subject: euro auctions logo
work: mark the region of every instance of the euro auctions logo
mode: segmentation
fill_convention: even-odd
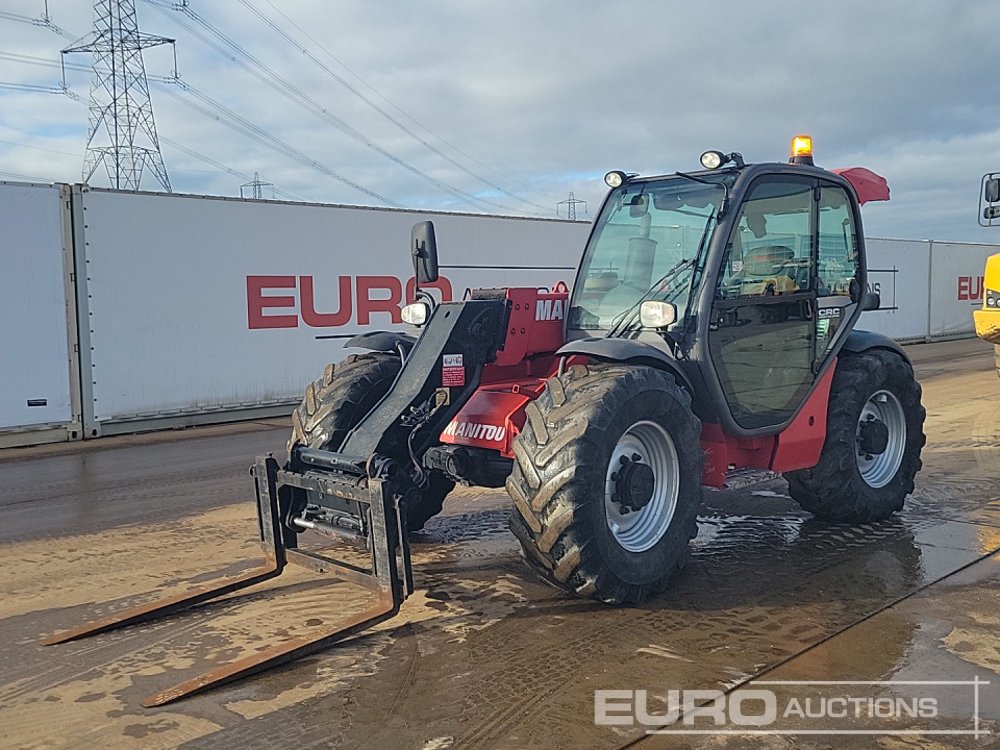
[[[752,681],[751,686],[728,691],[715,689],[650,691],[644,690],[594,690],[594,724],[600,726],[641,728],[648,734],[721,735],[918,735],[922,734],[984,736],[990,732],[980,727],[980,691],[991,683],[976,679],[963,681]],[[952,703],[959,694],[968,698],[968,712],[963,711],[958,727],[953,719],[943,723],[939,700],[946,696]]]
[[[656,728],[672,725],[679,722],[686,726],[708,723],[713,726],[757,727],[774,724],[778,718],[778,702],[776,694],[769,690],[735,690],[728,695],[723,690],[666,690],[665,710],[658,712],[650,704],[650,697],[646,690],[595,690],[595,724],[609,726],[640,726]]]

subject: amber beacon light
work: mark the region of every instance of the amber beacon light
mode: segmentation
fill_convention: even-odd
[[[792,138],[789,162],[794,163],[813,165],[813,156],[812,137],[807,135],[797,135]]]

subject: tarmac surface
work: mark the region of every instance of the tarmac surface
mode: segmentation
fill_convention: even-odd
[[[368,601],[360,589],[293,568],[274,581],[158,621],[45,648],[38,638],[119,609],[250,566],[257,557],[257,529],[247,468],[255,454],[283,451],[289,427],[281,420],[109,438],[87,443],[0,451],[0,748],[423,748],[885,748],[1000,747],[1000,381],[993,370],[993,349],[977,339],[908,347],[924,390],[927,442],[915,493],[898,516],[874,525],[842,526],[819,523],[790,500],[779,478],[738,490],[705,491],[692,560],[666,593],[640,607],[614,608],[565,597],[537,580],[521,561],[517,542],[506,528],[508,504],[503,491],[457,491],[413,543],[416,590],[397,617],[369,633],[284,667],[156,709],[141,708],[141,698],[238,657],[358,613]],[[610,713],[632,723],[595,725],[595,690],[642,691],[615,694]],[[770,700],[779,708],[776,724],[752,724]],[[693,701],[673,724],[656,723],[676,703]],[[722,705],[725,724],[698,711]]]

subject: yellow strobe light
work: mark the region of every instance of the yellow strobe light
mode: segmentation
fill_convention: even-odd
[[[797,135],[792,138],[790,158],[793,160],[800,157],[812,157],[813,153],[812,138],[807,135]]]

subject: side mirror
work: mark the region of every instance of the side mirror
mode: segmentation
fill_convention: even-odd
[[[677,310],[674,304],[660,301],[650,300],[646,300],[640,304],[640,320],[641,324],[644,328],[659,329],[664,329],[676,322],[677,316]]]
[[[419,284],[426,284],[435,282],[439,279],[436,240],[433,222],[429,221],[415,223],[411,233],[411,250],[413,258],[415,276]]]
[[[862,302],[862,311],[878,310],[880,307],[880,297],[879,293],[870,291],[865,293]]]
[[[984,188],[984,198],[987,203],[995,203],[1000,202],[1000,178],[990,178],[985,181]]]

